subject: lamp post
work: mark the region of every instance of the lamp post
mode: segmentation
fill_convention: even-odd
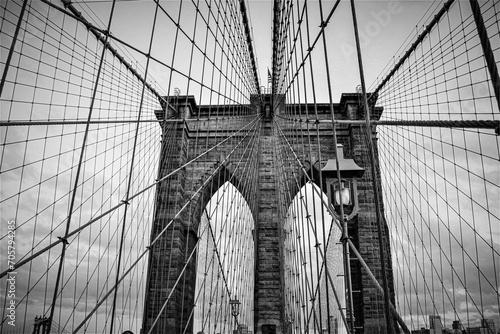
[[[239,314],[240,308],[240,304],[241,304],[238,299],[230,299],[229,304],[230,302],[231,310],[231,314],[234,316],[235,320],[235,328],[234,333],[237,334],[238,332],[238,322],[237,318]]]
[[[340,222],[342,229],[342,238],[344,261],[344,272],[345,284],[347,288],[347,299],[346,318],[351,333],[354,333],[354,317],[351,276],[349,255],[348,232],[348,221],[352,219],[359,211],[357,188],[357,179],[363,176],[365,170],[356,164],[353,159],[344,159],[343,145],[337,145],[337,159],[329,159],[326,164],[320,171],[326,182],[327,188],[327,195],[334,210],[332,210],[334,218]]]

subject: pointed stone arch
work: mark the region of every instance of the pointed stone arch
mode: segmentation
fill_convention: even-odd
[[[247,203],[251,203],[251,189],[248,189],[241,180],[243,172],[235,171],[234,164],[230,163],[226,164],[215,163],[210,170],[207,170],[204,175],[210,175],[208,179],[204,180],[206,184],[203,187],[199,193],[194,196],[191,207],[191,215],[190,220],[194,225],[193,227],[196,232],[204,209],[214,194],[227,182],[233,185],[243,197]],[[255,223],[256,219],[255,210],[252,210],[252,215]],[[203,182],[200,178],[199,182]]]

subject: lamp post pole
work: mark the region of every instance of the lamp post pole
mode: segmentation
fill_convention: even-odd
[[[357,190],[357,178],[362,177],[364,173],[364,169],[357,165],[353,159],[345,159],[342,145],[337,145],[337,155],[336,159],[330,159],[320,171],[325,178],[327,187],[327,193],[330,203],[333,207],[334,218],[341,223],[342,235],[341,239],[343,247],[344,263],[344,281],[347,289],[346,324],[349,333],[355,333],[354,322],[355,321],[352,291],[352,283],[350,261],[350,254],[348,241],[349,237],[348,230],[348,221],[355,217],[359,209]],[[345,213],[348,208],[352,209],[349,215]]]

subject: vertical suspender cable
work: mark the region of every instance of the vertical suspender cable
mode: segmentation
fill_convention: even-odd
[[[126,193],[126,198],[128,199],[130,195],[130,189],[132,184],[132,180],[139,133],[141,116],[143,110],[144,98],[146,85],[144,81],[142,87],[141,100],[140,100],[135,133],[131,159],[130,163],[130,167]],[[115,286],[118,286],[119,282],[122,258],[123,247],[125,236],[125,231],[127,215],[130,204],[126,203],[124,210],[122,222],[122,226],[118,256],[118,260],[116,272]],[[150,55],[152,47],[157,18],[159,4],[156,3],[152,29],[151,32],[149,47],[144,76],[145,80],[147,79],[150,61]],[[118,287],[116,287],[113,297],[110,324],[110,334],[113,334],[114,321],[116,309],[116,303],[118,292]]]
[[[349,316],[350,326],[350,332],[354,334],[354,311],[353,306],[352,285],[350,263],[349,247],[347,243],[348,237],[348,224],[344,214],[342,199],[340,198],[339,209],[340,207],[340,221],[342,228],[342,237],[344,252],[344,262],[345,272],[344,272],[346,284],[348,305],[350,314]],[[323,32],[322,37],[325,61],[329,100],[329,107],[331,115],[332,125],[333,148],[334,146],[337,180],[339,188],[341,190],[341,181],[339,160],[337,142],[336,124],[334,122],[335,118],[332,97],[332,91],[329,67],[326,39],[325,35]],[[322,6],[322,1],[320,0],[319,2],[320,8],[321,26],[324,30],[326,24],[323,13]],[[331,12],[334,11],[341,1],[337,0]],[[327,321],[329,332],[330,330],[330,321]],[[321,173],[319,174],[321,185],[322,183],[322,178]],[[329,316],[329,306],[327,303],[328,314]],[[326,266],[325,268],[326,272],[328,270]],[[325,255],[326,253],[326,247],[325,249]]]
[[[376,212],[377,226],[377,230],[379,246],[379,251],[384,292],[384,303],[387,333],[391,334],[395,332],[392,325],[392,319],[391,315],[389,287],[387,277],[387,272],[383,238],[384,238],[382,230],[382,219],[380,198],[375,165],[377,162],[375,155],[373,143],[370,119],[370,111],[366,91],[362,59],[357,22],[354,0],[351,0],[351,6],[355,36],[361,85],[362,89],[363,100],[365,111],[366,129],[366,141],[368,145],[370,156],[372,183],[374,194],[374,201]]]
[[[47,333],[50,333],[58,294],[59,283],[60,283],[65,255],[68,242],[68,236],[75,203],[77,190],[83,163],[90,126],[90,119],[91,121],[98,87],[100,82],[99,81],[101,75],[107,48],[103,48],[102,51],[93,91],[87,119],[87,123],[82,143],[78,166],[77,168],[74,185],[72,191],[70,205],[68,211],[68,215],[66,224],[64,237],[59,237],[62,241],[62,247],[58,270],[55,283],[54,292],[47,329]],[[105,38],[105,43],[107,43],[115,6],[116,0],[113,0],[108,22]]]
[[[487,64],[495,95],[499,113],[500,111],[500,79],[498,70],[487,32],[482,16],[480,7],[477,0],[469,0],[481,43],[482,48],[484,57]]]
[[[6,78],[12,57],[18,37],[19,31],[24,17],[24,13],[27,5],[28,0],[24,0],[18,20],[13,38],[7,59],[5,64],[5,68],[0,82],[0,97],[2,94],[3,90],[6,79]]]

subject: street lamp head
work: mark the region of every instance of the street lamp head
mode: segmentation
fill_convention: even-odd
[[[357,178],[362,177],[365,170],[356,164],[353,159],[345,159],[344,157],[342,145],[337,145],[337,151],[338,155],[337,159],[329,159],[326,164],[320,171],[326,182],[327,188],[327,194],[331,204],[335,207],[335,211],[332,213],[337,220],[342,215],[343,209],[346,206],[350,207],[350,213],[344,216],[348,220],[355,216],[358,210],[357,187]],[[336,211],[340,207],[340,213]]]
[[[353,159],[344,159],[343,146],[339,144],[337,147],[339,166],[339,170],[341,179],[359,178],[362,177],[365,171],[362,167],[358,166]],[[337,166],[336,159],[329,159],[326,164],[321,170],[322,175],[326,178],[337,178]]]
[[[239,311],[240,305],[241,304],[238,299],[230,299],[229,304],[230,302],[231,307],[231,311],[233,316],[236,317],[239,315]]]

